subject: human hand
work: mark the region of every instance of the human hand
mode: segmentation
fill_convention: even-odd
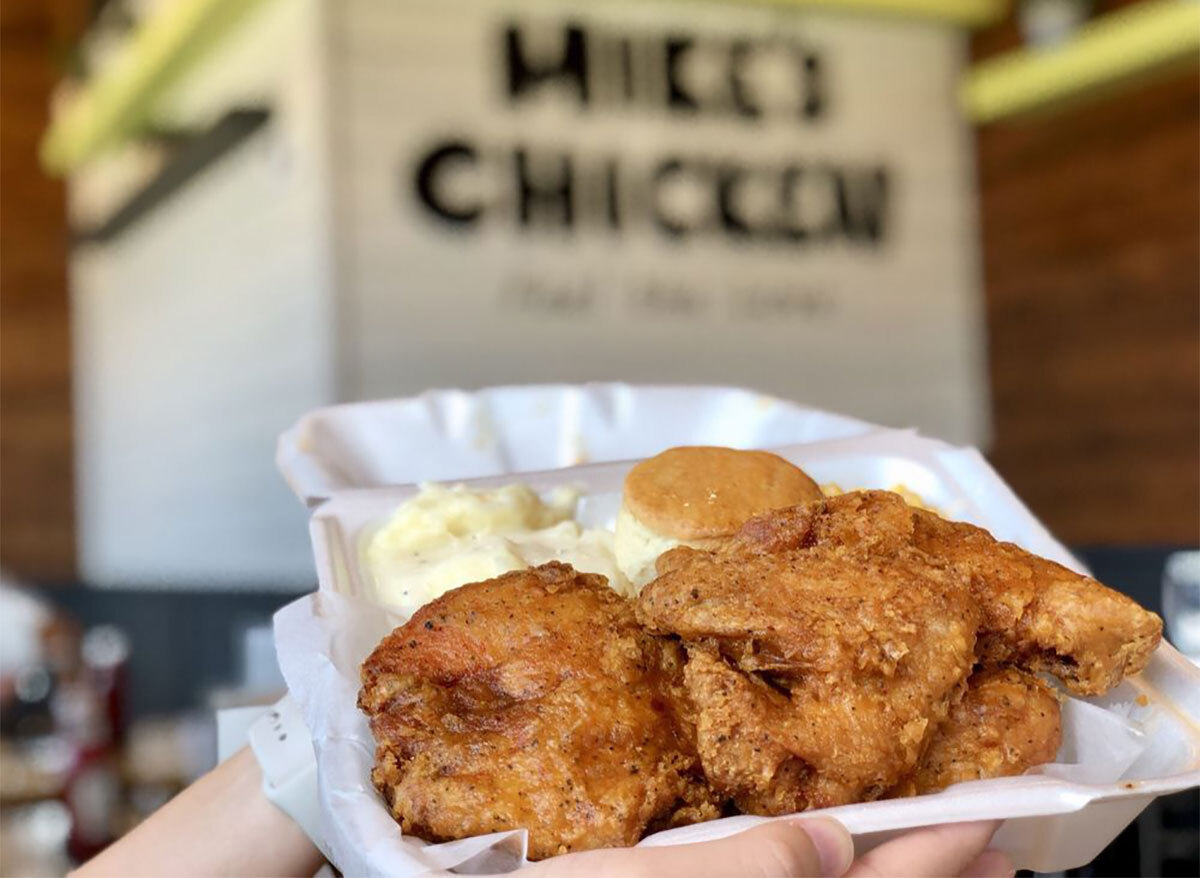
[[[669,846],[600,850],[562,856],[535,864],[522,871],[522,878],[588,878],[611,875],[631,878],[685,875],[689,878],[743,878],[862,878],[958,876],[965,878],[988,878],[1014,875],[1013,865],[1004,853],[985,850],[999,824],[995,821],[949,824],[915,830],[884,843],[855,860],[852,838],[840,822],[827,818],[793,818],[760,825],[744,832],[715,841]]]

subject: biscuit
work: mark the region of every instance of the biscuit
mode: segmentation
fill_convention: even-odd
[[[805,503],[823,496],[818,484],[794,464],[771,452],[702,446],[673,447],[636,465],[626,477],[621,508],[616,525],[617,564],[637,588],[654,578],[654,564],[660,553],[681,544],[705,549],[732,535],[748,519],[769,510]]]

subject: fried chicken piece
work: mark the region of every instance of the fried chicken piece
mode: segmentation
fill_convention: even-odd
[[[1022,774],[1027,768],[1053,761],[1061,743],[1061,718],[1059,701],[1050,687],[1032,675],[1010,668],[980,671],[969,679],[967,693],[937,730],[916,770],[893,789],[889,795],[906,796],[935,792],[958,782]]]
[[[986,530],[969,524],[948,521],[931,512],[910,507],[895,493],[880,491],[864,491],[838,496],[750,521],[738,538],[764,552],[777,545],[836,546],[856,549],[869,557],[885,558],[913,546],[938,563],[947,564],[965,575],[985,615],[978,650],[981,662],[993,665],[1012,664],[1033,672],[1050,672],[1076,694],[1099,695],[1145,667],[1161,639],[1162,620],[1121,593],[1010,543],[996,541]]]
[[[1047,672],[1058,678],[1075,694],[1099,695],[1118,685],[1124,677],[1142,671],[1162,639],[1162,619],[1128,597],[1092,579],[1030,553],[1013,544],[997,541],[985,530],[968,524],[949,522],[930,512],[914,511],[914,544],[926,553],[950,563],[969,576],[972,589],[985,611],[985,624],[978,649],[981,662],[992,664],[1013,664],[1034,672]]]
[[[971,671],[980,613],[959,573],[929,564],[916,551],[900,552],[882,564],[839,546],[766,550],[752,540],[736,540],[716,552],[679,547],[659,558],[659,576],[642,591],[637,603],[638,619],[653,632],[680,636],[689,650],[684,682],[695,716],[698,751],[710,784],[745,812],[772,815],[877,798],[914,768],[933,729],[944,719]]]
[[[637,843],[651,822],[666,825],[718,816],[710,794],[699,777],[691,730],[678,708],[683,655],[679,645],[652,637],[637,626],[630,603],[609,588],[603,576],[578,573],[557,562],[457,588],[423,608],[383,640],[363,665],[359,707],[368,714],[377,749],[373,779],[404,831],[434,842],[524,827],[529,831],[529,857],[538,859],[575,850]]]

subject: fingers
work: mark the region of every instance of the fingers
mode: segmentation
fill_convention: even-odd
[[[827,818],[795,818],[758,828],[759,831],[774,829],[776,833],[785,833],[784,844],[793,848],[798,844],[815,850],[818,860],[816,870],[801,874],[810,874],[824,878],[840,878],[846,871],[854,859],[854,845],[852,836],[840,822]],[[786,871],[782,874],[796,874]]]
[[[587,852],[553,859],[536,866],[529,872],[537,878],[591,878],[595,876],[619,876],[625,878],[684,876],[688,878],[715,878],[736,875],[746,878],[837,878],[845,873],[853,858],[853,841],[841,823],[828,819],[796,819],[774,821],[723,839],[682,845]]]
[[[1010,858],[1002,852],[988,850],[979,856],[961,872],[960,878],[1012,878],[1015,874],[1015,868]]]
[[[998,820],[941,825],[914,830],[879,846],[858,860],[846,874],[848,878],[881,878],[885,876],[904,875],[914,878],[933,878],[937,876],[957,876],[977,864],[999,824]],[[984,867],[996,866],[996,860],[984,861]]]
[[[794,818],[770,822],[730,837],[709,842],[669,846],[595,851],[560,857],[538,863],[522,874],[534,878],[591,878],[595,876],[619,876],[623,878],[683,878],[716,878],[734,874],[748,878],[891,878],[898,875],[920,878],[959,876],[963,878],[1012,878],[1014,870],[1011,860],[1002,852],[985,850],[1000,821],[986,821],[935,826],[909,832],[882,845],[852,863],[854,852],[851,836],[839,822],[825,818]]]

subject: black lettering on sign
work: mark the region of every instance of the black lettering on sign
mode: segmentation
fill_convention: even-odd
[[[531,154],[526,148],[518,148],[514,153],[516,183],[517,221],[524,230],[540,226],[570,230],[574,222],[573,184],[573,168],[570,155],[565,153],[553,155],[548,161],[545,155]]]
[[[774,324],[792,318],[824,318],[834,311],[835,301],[828,291],[817,289],[807,289],[785,284],[751,284],[733,287],[725,291],[724,301],[728,315],[733,318]]]
[[[630,290],[628,296],[628,305],[631,310],[642,314],[678,318],[700,317],[710,310],[709,294],[696,286],[682,281],[655,279],[649,279],[634,285]]]
[[[603,198],[606,208],[606,216],[609,227],[614,230],[619,230],[621,223],[621,206],[619,166],[617,160],[609,158],[604,163],[604,191]]]
[[[839,175],[837,191],[839,216],[842,231],[849,240],[878,245],[883,239],[886,231],[886,211],[889,187],[889,176],[886,168],[880,167],[875,169]]]
[[[745,168],[730,164],[725,164],[718,170],[716,196],[721,226],[724,231],[732,237],[743,238],[750,236],[753,230],[736,208],[737,192],[746,175]]]
[[[822,116],[826,109],[826,93],[822,62],[820,56],[807,50],[797,49],[801,73],[800,82],[800,117],[806,120],[812,120]]]
[[[755,44],[747,39],[735,39],[730,44],[728,69],[729,89],[733,106],[738,115],[749,118],[759,118],[760,112],[758,107],[750,98],[748,92],[748,82],[745,68],[748,61],[753,59]]]
[[[665,43],[665,52],[667,95],[667,105],[673,111],[696,112],[699,108],[697,101],[687,90],[680,79],[680,60],[692,49],[693,39],[685,37],[669,37]]]
[[[563,28],[562,50],[559,56],[549,61],[530,57],[530,50],[524,45],[520,29],[512,24],[505,29],[505,52],[507,79],[507,92],[510,102],[514,103],[546,83],[560,82],[576,93],[580,104],[586,107],[589,101],[588,70],[588,55],[585,33],[581,27],[571,24]]]
[[[704,224],[705,217],[687,209],[686,198],[689,188],[693,193],[706,185],[705,178],[711,175],[697,163],[672,157],[661,161],[650,176],[650,199],[653,221],[658,230],[670,238],[681,239],[699,230]]]
[[[806,242],[810,235],[809,229],[798,216],[797,193],[804,172],[800,166],[792,165],[785,168],[781,176],[780,194],[781,210],[780,235],[786,240],[798,243]]]
[[[447,195],[444,183],[446,175],[452,173],[455,167],[464,165],[473,166],[477,159],[476,149],[465,141],[451,141],[435,147],[418,163],[414,179],[414,183],[419,201],[430,211],[444,221],[457,225],[473,225],[482,213],[482,206],[477,202],[453,204]]]
[[[881,246],[888,238],[892,193],[892,171],[884,165],[845,165],[829,162],[759,163],[721,160],[701,155],[667,155],[645,162],[605,153],[590,153],[524,144],[477,146],[467,138],[450,138],[431,147],[414,166],[411,183],[419,204],[440,222],[472,231],[486,222],[506,222],[526,233],[574,234],[599,231],[614,233],[649,227],[668,239],[682,240],[701,236],[758,245],[809,246],[838,242],[869,249]]]
[[[888,170],[884,167],[848,168],[826,164],[810,165],[788,165],[781,173],[779,190],[780,206],[778,233],[782,240],[797,243],[841,238],[857,244],[878,245],[885,239],[888,201]]]
[[[621,31],[591,22],[508,22],[502,27],[505,94],[510,105],[548,96],[567,100],[586,111],[603,111],[618,108],[654,110],[683,115],[732,116],[754,120],[770,114],[806,122],[822,116],[828,107],[822,58],[807,41],[767,36],[680,33],[678,29],[659,33],[637,29]],[[789,93],[780,100],[759,104],[775,80],[769,70],[780,62],[792,68]]]
[[[500,310],[513,310],[521,313],[551,316],[577,317],[596,310],[598,300],[594,284],[586,278],[560,278],[535,275],[519,275],[505,280],[501,287],[498,303]]]
[[[633,51],[630,39],[621,39],[617,42],[619,57],[619,65],[620,93],[625,102],[632,103],[636,96],[636,90]]]

